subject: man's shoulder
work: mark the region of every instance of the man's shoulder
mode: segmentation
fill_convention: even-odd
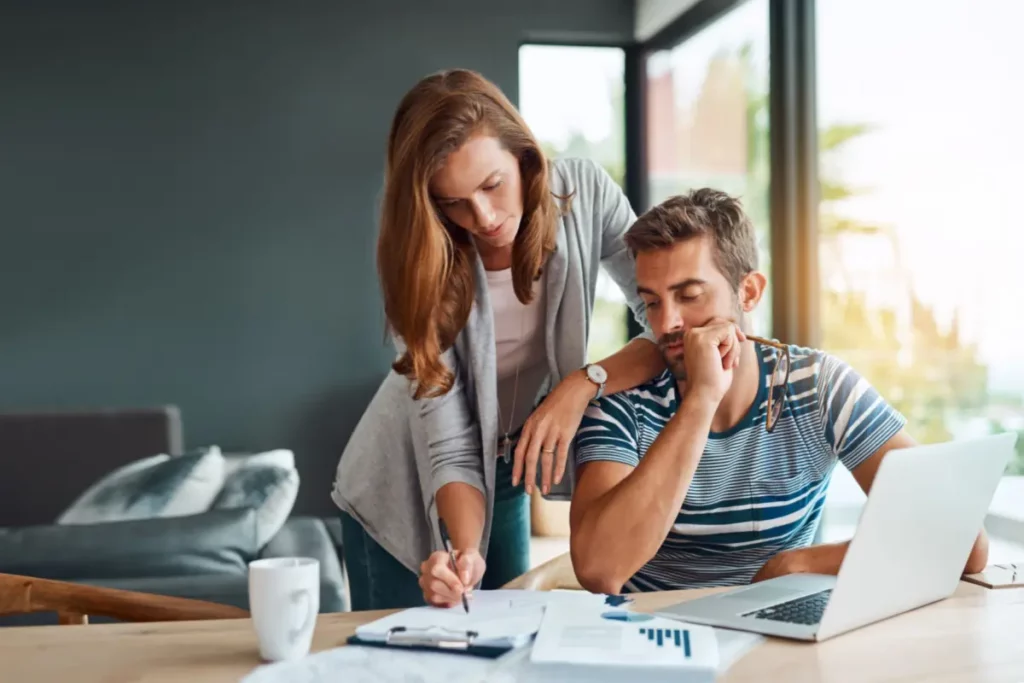
[[[668,369],[648,381],[629,389],[603,396],[598,402],[605,401],[624,402],[636,407],[652,403],[667,405],[672,401],[676,385],[675,378]]]
[[[822,402],[832,401],[835,397],[837,388],[857,385],[860,376],[840,357],[822,348],[793,344],[786,344],[789,361],[789,369],[787,382],[789,397],[794,414],[808,414],[816,412],[822,407]],[[781,352],[777,348],[766,346],[762,347],[762,371],[767,375],[772,374]]]
[[[819,348],[799,345],[797,344],[787,344],[787,348],[791,359],[795,364],[810,365],[821,362],[830,354]]]
[[[817,379],[824,375],[851,367],[845,361],[832,353],[819,348],[788,343],[787,348],[789,356],[791,376]],[[766,359],[773,357],[779,352],[775,349],[766,349],[765,355]]]
[[[812,377],[816,380],[830,381],[842,375],[855,370],[845,359],[831,352],[819,348],[788,344],[791,367],[791,375]]]
[[[668,371],[636,387],[603,396],[591,402],[584,414],[577,432],[576,457],[578,464],[595,460],[611,460],[634,466],[646,448],[643,434],[649,434],[652,428],[657,432],[670,417],[673,406],[674,379]]]
[[[857,414],[863,411],[872,412],[885,410],[884,400],[875,400],[880,398],[868,379],[842,355],[816,348],[797,346],[789,346],[791,362],[789,388],[791,400],[795,401],[795,406],[814,407],[832,420],[838,420],[842,414]]]
[[[641,422],[654,419],[667,420],[673,408],[675,384],[674,378],[668,370],[636,387],[613,393],[607,394],[591,402],[584,414],[584,423],[616,423],[623,426],[627,424],[634,428]]]

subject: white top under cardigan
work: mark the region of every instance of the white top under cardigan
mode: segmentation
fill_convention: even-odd
[[[464,482],[484,492],[486,515],[480,551],[486,559],[494,501],[497,443],[504,430],[499,431],[496,344],[491,298],[482,262],[475,258],[475,298],[466,327],[441,358],[455,374],[454,386],[444,396],[413,401],[410,381],[390,370],[352,433],[340,459],[332,493],[333,501],[362,525],[369,535],[407,568],[417,574],[420,563],[435,549],[441,549],[434,493],[450,482]],[[587,159],[562,159],[550,161],[550,188],[557,195],[573,194],[569,211],[558,219],[555,250],[544,267],[544,344],[550,381],[555,382],[584,366],[599,270],[602,266],[620,287],[648,339],[653,339],[635,283],[634,262],[622,237],[636,217],[621,189],[599,165]],[[574,474],[571,459],[566,471],[570,483]],[[404,349],[399,338],[394,340],[399,353]]]
[[[519,301],[514,291],[512,269],[486,272],[487,282],[494,322],[498,393],[499,435],[513,435],[525,421],[535,404],[538,393],[549,375],[544,332],[544,317],[546,309],[544,298],[544,278],[539,279],[533,288],[534,300],[525,305]]]

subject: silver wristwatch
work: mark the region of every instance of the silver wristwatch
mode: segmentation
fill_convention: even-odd
[[[592,382],[598,386],[598,390],[594,400],[600,399],[604,392],[607,379],[607,372],[603,367],[597,364],[589,364],[584,367],[587,378]]]

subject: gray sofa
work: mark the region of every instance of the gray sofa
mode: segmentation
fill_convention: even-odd
[[[47,525],[0,530],[0,568],[1,572],[220,602],[248,609],[247,564],[255,559],[285,556],[305,556],[318,558],[321,569],[321,612],[347,611],[350,607],[336,543],[323,520],[310,517],[292,517],[270,542],[261,547],[256,542],[255,512],[250,509],[240,508],[174,518],[135,520],[73,526]],[[0,618],[0,625],[56,624],[56,614],[12,615]]]
[[[83,476],[63,485],[62,494],[47,501],[45,509],[23,494],[24,505],[7,507],[5,518],[0,518],[0,573],[17,574],[218,602],[248,609],[248,562],[262,558],[288,556],[314,557],[319,560],[321,572],[321,612],[349,611],[349,599],[342,565],[340,523],[314,517],[290,516],[270,538],[261,542],[258,511],[249,507],[209,510],[196,514],[61,525],[52,516],[91,482]],[[174,408],[139,417],[145,413],[135,410],[119,415],[111,412],[60,414],[0,416],[0,453],[12,454],[0,468],[0,480],[16,460],[17,478],[38,486],[53,479],[51,467],[67,459],[52,456],[73,433],[79,459],[90,459],[90,454],[107,454],[103,470],[93,465],[89,477],[155,452],[176,453],[181,446],[180,420]],[[56,614],[0,616],[0,626],[56,623]],[[115,452],[108,444],[129,433],[136,447]],[[43,469],[31,468],[32,454],[46,452]],[[96,441],[81,438],[85,433],[96,433]],[[49,438],[28,438],[32,434]],[[93,622],[110,621],[94,617]]]

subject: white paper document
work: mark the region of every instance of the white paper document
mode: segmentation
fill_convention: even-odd
[[[711,683],[716,678],[719,662],[718,643],[713,629],[706,626],[685,624],[605,604],[585,603],[565,600],[549,603],[529,657],[529,680],[561,681],[622,681],[631,680]]]
[[[461,604],[451,608],[423,607],[404,610],[356,628],[356,635],[363,640],[384,641],[392,629],[398,628],[429,633],[446,632],[456,636],[470,632],[475,632],[473,643],[479,645],[507,646],[516,647],[527,644],[539,629],[548,595],[540,592],[526,591],[497,590],[493,591],[477,591],[468,605],[470,609],[468,615]]]

